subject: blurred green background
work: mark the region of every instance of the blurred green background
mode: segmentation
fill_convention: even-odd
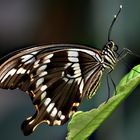
[[[114,15],[118,10],[120,4],[124,5],[122,11],[112,30],[111,38],[118,44],[120,51],[125,47],[140,55],[140,0],[126,0],[128,1],[119,0],[48,0],[0,0],[0,58],[12,51],[33,45],[39,45],[57,43],[71,43],[82,44],[100,49],[101,49],[107,41],[107,36],[108,30]],[[28,96],[24,93],[17,90],[13,91],[0,90],[0,140],[7,140],[11,139],[16,140],[64,140],[67,133],[67,125],[50,127],[44,124],[38,127],[34,133],[27,137],[24,137],[20,129],[20,125],[25,118],[33,114],[35,110]],[[90,140],[140,140],[140,90],[137,88],[119,107],[89,139]],[[105,75],[100,87],[100,88],[97,92],[96,96],[91,100],[83,102],[80,108],[82,110],[88,110],[99,105],[102,102],[106,100],[108,92]],[[129,68],[120,62],[112,74],[116,85],[124,75],[129,71]],[[131,67],[139,63],[139,58],[132,56],[128,56],[126,60],[130,68]],[[111,86],[111,92],[113,89]]]

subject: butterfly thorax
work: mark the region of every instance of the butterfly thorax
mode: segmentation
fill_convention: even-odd
[[[104,47],[102,52],[103,62],[103,67],[107,69],[109,69],[109,71],[110,71],[114,70],[115,66],[118,61],[117,47],[115,43],[113,41],[109,41]]]

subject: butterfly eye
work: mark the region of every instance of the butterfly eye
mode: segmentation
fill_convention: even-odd
[[[107,47],[112,48],[113,48],[114,44],[114,42],[113,41],[109,41],[106,45]]]
[[[111,43],[110,41],[107,45],[111,48],[113,45],[112,41]]]
[[[114,45],[114,48],[113,49],[115,52],[118,51],[118,45]]]
[[[107,45],[111,50],[116,52],[118,49],[118,45],[117,45],[113,43],[115,42],[111,41],[107,43]]]

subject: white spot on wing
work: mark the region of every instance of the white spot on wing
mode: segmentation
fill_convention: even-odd
[[[56,103],[50,103],[46,110],[48,113],[51,111],[55,104]]]
[[[50,54],[46,56],[48,59],[52,58],[54,54]]]
[[[22,61],[23,62],[24,62],[32,58],[34,56],[32,55],[26,55],[21,57]]]
[[[48,85],[44,85],[39,89],[42,91],[46,90],[47,86]]]
[[[37,68],[39,65],[40,60],[36,60],[38,61],[35,61],[34,66],[34,68]]]
[[[22,56],[21,59],[22,59],[21,62],[25,62],[25,64],[28,64],[34,61],[36,59],[32,56],[34,55],[24,55],[26,56]]]
[[[79,59],[75,57],[68,57],[68,60],[71,62],[79,62]]]
[[[38,53],[38,51],[37,51],[30,53],[34,55]]]
[[[68,58],[69,56],[78,57],[78,55],[79,55],[77,51],[71,51],[71,50],[67,52],[68,54]]]
[[[48,104],[52,101],[50,100],[52,99],[48,98],[44,101],[44,105],[47,106],[48,106]]]
[[[44,78],[41,78],[37,80],[36,84],[36,88],[37,88],[44,82]]]
[[[30,72],[30,70],[28,70],[27,73],[28,75]]]
[[[72,84],[73,80],[74,79],[71,79],[67,82],[70,84]]]
[[[76,80],[78,84],[79,85],[81,81],[81,77],[77,78],[76,79]]]
[[[65,77],[62,79],[66,82],[70,79],[67,78]]]
[[[45,70],[47,67],[47,65],[43,65],[39,67],[37,71],[38,74],[39,72]]]
[[[48,120],[46,120],[46,122],[49,126],[50,125],[50,121]]]
[[[59,111],[58,113],[58,117],[60,117],[62,115],[62,111]]]
[[[57,109],[58,108],[54,107],[50,115],[53,117],[55,117],[57,113]]]
[[[42,71],[40,75],[39,73],[39,77],[41,77],[47,75],[49,73],[47,71],[43,71],[43,73]]]
[[[61,125],[61,121],[59,120],[54,120],[53,125]]]
[[[28,64],[33,62],[34,60],[35,62],[35,58],[33,58],[31,59],[24,63],[24,64]]]
[[[64,72],[63,70],[61,74],[62,76],[63,77],[65,73]]]
[[[66,63],[64,67],[64,68],[68,68],[72,63]]]
[[[46,59],[48,60],[44,60],[43,63],[50,63],[51,62],[50,59]]]
[[[35,121],[33,118],[33,120],[29,122],[29,126],[30,125]]]
[[[71,66],[74,68],[79,68],[80,67],[79,63],[75,63]]]
[[[81,72],[80,67],[79,69],[74,71],[75,76],[76,74],[80,74],[81,76]]]
[[[24,74],[26,71],[26,69],[25,69],[21,67],[21,68],[18,69],[17,74]]]
[[[3,78],[1,82],[1,83],[5,81],[5,79],[9,78],[7,77],[9,76],[13,76],[15,74],[16,70],[15,68],[14,68],[10,70]]]
[[[76,78],[77,77],[81,76],[81,73],[75,73],[74,77]]]
[[[74,111],[70,111],[69,116],[69,118],[76,112]]]
[[[84,85],[84,81],[82,79],[79,89],[81,94],[83,91]]]
[[[74,108],[75,107],[77,107],[81,104],[78,102],[77,102],[73,103]]]
[[[50,60],[53,56],[55,54],[50,54],[46,56],[45,56],[43,60],[43,63],[50,63],[51,61]]]
[[[65,118],[64,114],[63,116],[62,114],[60,117],[61,120],[64,120]]]
[[[45,90],[41,95],[41,100],[42,100],[46,97],[47,93]]]

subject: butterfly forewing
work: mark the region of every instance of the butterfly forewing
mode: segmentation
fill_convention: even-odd
[[[101,64],[102,59],[101,56],[101,52],[96,50],[90,49],[83,46],[77,45],[55,45],[51,46],[45,46],[32,49],[25,50],[12,57],[0,66],[0,88],[13,89],[18,88],[22,90],[27,92],[30,96],[37,111],[34,116],[29,118],[21,125],[25,135],[30,134],[35,127],[42,122],[46,122],[50,125],[60,125],[65,123],[69,118],[77,109],[79,105],[85,96],[91,97],[92,95],[91,91],[94,92],[97,90],[102,73],[103,68]]]

